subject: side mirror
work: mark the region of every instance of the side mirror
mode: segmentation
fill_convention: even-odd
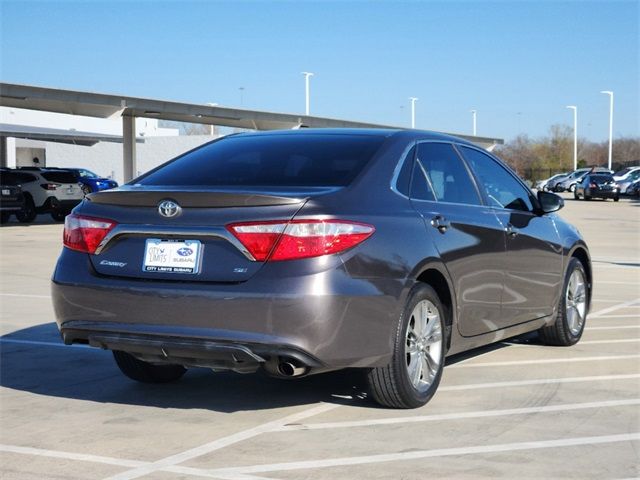
[[[538,191],[537,196],[540,206],[542,213],[549,213],[557,211],[564,207],[564,199],[556,194],[549,192],[542,191]]]

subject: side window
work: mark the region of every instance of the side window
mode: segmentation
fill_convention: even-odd
[[[524,211],[532,211],[533,209],[530,192],[519,183],[513,175],[491,157],[477,150],[466,147],[461,147],[462,152],[483,185],[490,201],[492,205],[501,208]]]
[[[429,184],[424,171],[420,163],[416,160],[414,166],[411,184],[411,199],[421,200],[434,201],[435,197]]]
[[[421,164],[428,177],[429,183],[436,200],[444,202],[477,205],[481,204],[476,188],[462,160],[450,144],[442,143],[423,143],[418,145],[417,162]]]
[[[412,171],[413,159],[415,155],[415,147],[413,147],[408,153],[401,161],[403,162],[402,166],[396,180],[396,184],[395,184],[397,191],[408,197],[409,195],[411,175]]]

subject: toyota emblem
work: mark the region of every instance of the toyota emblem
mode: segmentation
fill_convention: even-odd
[[[171,200],[162,200],[158,205],[158,210],[160,215],[169,218],[176,217],[181,213],[182,209],[177,203]]]

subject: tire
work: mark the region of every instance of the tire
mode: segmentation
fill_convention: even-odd
[[[175,381],[181,378],[187,370],[182,365],[160,364],[153,364],[140,360],[125,352],[121,351],[113,351],[114,358],[119,368],[123,374],[133,380],[144,383],[166,383]]]
[[[579,200],[579,195],[578,195],[576,190],[574,190],[574,200]]]
[[[574,192],[576,188],[576,186],[577,185],[573,184],[571,185],[570,186],[568,190],[571,192]]]
[[[29,223],[33,222],[36,218],[37,214],[35,205],[33,200],[30,195],[25,198],[25,204],[23,210],[15,214],[19,222],[24,223]]]
[[[573,257],[569,263],[565,276],[562,294],[554,323],[538,330],[539,336],[544,344],[555,346],[570,346],[576,344],[580,339],[585,327],[589,301],[589,291],[586,273],[582,264],[577,258]]]
[[[447,313],[436,293],[429,285],[423,284],[415,286],[409,295],[404,311],[396,324],[393,355],[388,365],[372,368],[367,374],[367,382],[373,398],[379,404],[387,407],[404,409],[421,407],[431,399],[437,390],[442,374],[444,363],[446,344],[445,316]],[[410,370],[416,373],[413,382],[410,377]],[[420,316],[427,321],[418,323]],[[413,339],[422,334],[417,342]],[[428,373],[424,372],[426,366]]]
[[[60,222],[64,221],[66,216],[71,212],[65,211],[55,211],[50,213],[53,220]]]
[[[615,196],[614,198],[613,196],[613,201],[616,202],[620,201],[619,200],[619,196]]]
[[[591,196],[587,196],[585,193],[584,199],[585,201],[589,201],[593,198]]]
[[[3,224],[8,223],[9,220],[11,216],[11,213],[9,212],[0,212],[0,224]]]
[[[91,193],[92,193],[92,189],[89,185],[83,184],[82,189],[82,191],[85,196]]]

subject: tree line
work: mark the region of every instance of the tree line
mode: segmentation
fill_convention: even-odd
[[[563,125],[554,125],[547,136],[538,138],[531,138],[525,134],[520,135],[502,145],[495,148],[494,153],[502,159],[523,178],[534,181],[548,177],[556,173],[573,171],[573,129]],[[612,157],[612,166],[614,171],[625,166],[640,165],[640,137],[620,137],[613,140]],[[592,142],[583,138],[578,138],[577,156],[578,160],[578,168],[597,166],[608,166],[608,141],[598,142]]]

